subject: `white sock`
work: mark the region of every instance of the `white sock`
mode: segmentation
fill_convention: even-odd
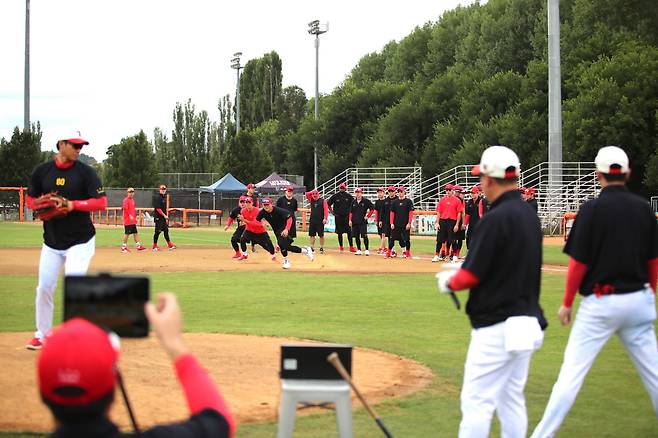
[[[139,241],[135,243],[136,247],[140,247],[141,245],[141,244]]]

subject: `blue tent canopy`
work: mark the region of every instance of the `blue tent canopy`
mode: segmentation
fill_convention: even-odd
[[[234,177],[229,173],[228,173],[210,186],[203,186],[199,187],[199,192],[216,193],[227,193],[246,192],[246,186]]]

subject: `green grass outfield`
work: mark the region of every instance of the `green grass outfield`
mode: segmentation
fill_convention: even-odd
[[[154,292],[166,289],[177,293],[184,313],[186,330],[192,332],[217,332],[288,336],[344,343],[392,352],[415,360],[431,368],[436,377],[429,388],[410,396],[377,405],[377,410],[396,437],[426,437],[455,436],[460,418],[459,393],[470,328],[464,312],[457,312],[448,298],[438,293],[432,275],[416,274],[395,275],[387,274],[352,275],[288,272],[278,272],[249,276],[249,287],[243,291],[244,277],[240,272],[198,273],[159,273],[151,275]],[[613,339],[599,356],[564,425],[560,437],[658,437],[658,424],[649,399],[619,340]],[[542,303],[551,320],[543,348],[534,355],[526,391],[530,430],[539,420],[558,372],[569,329],[560,327],[554,316],[561,301],[564,279],[562,274],[544,273],[543,278]],[[7,275],[0,277],[0,292],[3,304],[0,321],[0,331],[33,331],[35,275]],[[295,437],[336,437],[335,418],[330,412],[298,418]],[[0,223],[0,246],[40,246],[38,227]],[[354,429],[356,437],[381,437],[381,433],[357,402],[354,417]],[[196,240],[211,237],[217,243],[225,234],[200,230],[175,231],[171,232],[178,245],[199,244]],[[239,437],[273,437],[276,433],[276,422],[240,425]],[[115,245],[117,231],[101,229],[99,233],[99,246]],[[55,315],[61,315],[61,292],[57,293]],[[21,437],[36,435],[6,433],[1,437]]]

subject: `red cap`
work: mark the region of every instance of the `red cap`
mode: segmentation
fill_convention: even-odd
[[[451,184],[449,183],[445,185],[445,189],[448,190],[453,190],[454,186]]]
[[[361,193],[363,192],[362,188],[356,188],[355,191],[355,193]]]
[[[115,365],[118,359],[118,347],[113,346],[107,333],[95,325],[81,318],[70,319],[56,330],[47,340],[38,359],[38,370],[39,388],[43,398],[58,405],[69,406],[85,406],[113,392],[116,378]]]
[[[379,187],[377,190],[377,192],[385,192],[385,188],[383,187]]]
[[[271,205],[272,204],[272,200],[269,198],[263,198],[261,203],[262,203],[263,206],[267,205]]]
[[[389,192],[393,191],[393,192],[397,191],[397,188],[394,186],[392,185],[387,187],[389,188],[387,189]]]
[[[287,186],[286,191],[289,192],[293,192],[294,190],[293,186],[292,185],[288,185],[290,186]]]
[[[536,192],[534,188],[526,188],[525,191],[526,194],[530,194],[534,195]]]
[[[399,186],[401,187],[398,187],[397,191],[400,192],[405,192],[406,194],[406,188],[403,186]]]
[[[463,191],[463,188],[459,185],[455,185],[451,188],[453,188],[453,190],[461,192]]]
[[[245,201],[247,197],[245,196],[240,196],[239,198],[239,202],[245,202]]]
[[[471,192],[474,193],[478,193],[480,192],[480,188],[478,186],[474,186],[471,188]]]
[[[346,183],[340,183],[338,187],[340,189],[346,189],[347,187]]]
[[[254,187],[255,186],[251,183],[247,184],[246,188],[249,189],[253,189]]]

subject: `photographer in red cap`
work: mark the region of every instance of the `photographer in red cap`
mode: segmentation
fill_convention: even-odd
[[[130,436],[134,435],[121,433],[117,427],[108,417],[110,407],[114,400],[117,380],[118,337],[111,335],[84,319],[76,318],[68,321],[54,331],[42,350],[38,360],[37,368],[40,393],[43,401],[50,409],[56,421],[56,430],[52,436],[57,438],[90,437],[96,438]],[[156,305],[147,302],[145,309],[146,315],[162,346],[174,363],[177,375],[185,394],[190,411],[190,419],[181,423],[155,427],[137,434],[145,437],[210,438],[220,438],[232,436],[235,430],[235,422],[227,405],[208,374],[188,350],[182,338],[182,317],[175,296],[171,294],[161,294]]]
[[[491,146],[483,152],[479,166],[473,169],[473,175],[479,175],[483,191],[492,204],[490,210],[480,221],[463,265],[459,270],[445,270],[437,275],[439,289],[443,294],[470,288],[466,310],[473,328],[465,364],[461,400],[462,419],[459,430],[459,437],[488,437],[494,412],[500,421],[501,437],[525,437],[528,429],[524,393],[532,353],[541,346],[546,322],[539,304],[542,256],[542,233],[538,216],[518,195],[517,181],[520,174],[520,163],[517,154],[505,146]]]

